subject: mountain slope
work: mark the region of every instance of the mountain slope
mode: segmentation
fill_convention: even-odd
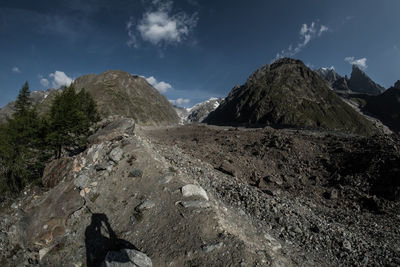
[[[84,89],[92,95],[98,106],[100,114],[104,117],[111,115],[119,115],[135,119],[139,124],[156,125],[162,125],[178,123],[179,119],[173,107],[167,99],[163,96],[143,78],[139,76],[133,76],[127,72],[119,71],[108,71],[98,75],[93,74],[85,75],[76,79],[73,84],[76,90]]]
[[[299,60],[285,58],[278,60],[272,64],[263,66],[252,74],[243,86],[233,88],[228,96],[215,111],[211,113],[205,121],[206,123],[227,125],[232,124],[274,124],[305,127],[318,127],[328,129],[368,135],[375,132],[375,128],[365,119],[344,102],[329,88],[324,80],[316,73],[308,68]]]
[[[368,112],[379,118],[384,123],[388,126],[395,131],[400,131],[400,80],[395,85],[395,86],[390,88],[381,94],[377,96],[372,96],[368,98],[367,103],[364,108]]]

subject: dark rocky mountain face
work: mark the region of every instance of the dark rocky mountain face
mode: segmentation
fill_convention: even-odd
[[[352,92],[364,93],[373,95],[377,95],[385,91],[385,88],[376,83],[369,77],[359,68],[355,65],[353,65],[351,76],[349,80],[348,81],[348,85]]]
[[[400,81],[397,81],[395,85],[387,90],[381,94],[377,96],[371,96],[366,99],[367,102],[364,109],[368,112],[379,118],[384,123],[394,131],[400,131]]]
[[[272,64],[263,66],[252,74],[243,86],[233,88],[228,96],[215,111],[209,115],[205,122],[212,124],[226,125],[239,124],[256,124],[260,125],[273,124],[301,127],[314,127],[368,135],[375,132],[375,128],[368,121],[346,104],[330,89],[325,81],[316,73],[308,68],[299,60],[286,58],[278,60]]]
[[[73,85],[77,91],[84,89],[92,95],[98,106],[99,111],[102,117],[106,117],[110,115],[119,115],[135,119],[139,124],[154,125],[165,125],[178,123],[179,119],[171,103],[154,88],[143,78],[139,76],[133,76],[127,72],[119,71],[108,71],[98,75],[93,74],[85,75],[76,79]]]

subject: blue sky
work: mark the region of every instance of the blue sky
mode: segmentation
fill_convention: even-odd
[[[338,74],[351,74],[351,63],[358,63],[371,78],[387,88],[400,78],[400,21],[398,17],[400,0],[343,0],[333,1],[311,0],[282,0],[278,1],[256,0],[238,1],[220,0],[216,1],[184,0],[167,1],[155,0],[44,0],[38,1],[24,0],[0,0],[0,107],[14,99],[26,79],[30,84],[31,90],[44,89],[70,83],[74,79],[84,74],[93,73],[98,74],[107,70],[117,69],[145,76],[168,98],[183,106],[191,106],[210,97],[225,97],[235,84],[242,84],[254,70],[280,56],[289,56],[300,59],[312,68],[329,67],[334,66]]]

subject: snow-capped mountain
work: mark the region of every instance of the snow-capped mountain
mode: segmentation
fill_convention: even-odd
[[[180,123],[183,124],[191,123],[196,122],[201,122],[207,117],[209,113],[213,111],[219,106],[223,99],[221,98],[213,98],[213,97],[203,102],[197,104],[190,108],[175,107],[175,109],[177,113],[180,118]]]

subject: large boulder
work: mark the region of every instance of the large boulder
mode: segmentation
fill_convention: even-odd
[[[134,134],[135,124],[135,119],[118,117],[108,118],[104,120],[99,123],[99,129],[92,135],[87,139],[90,144],[100,143],[106,141],[110,141],[121,137],[125,135],[129,136]]]

